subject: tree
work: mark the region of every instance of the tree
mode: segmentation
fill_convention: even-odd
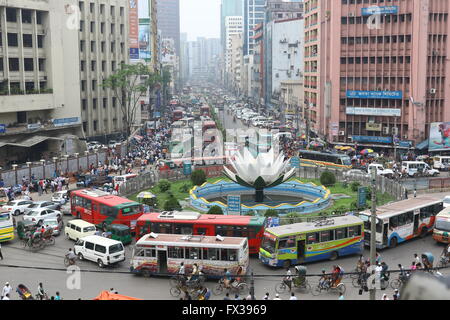
[[[332,186],[336,183],[336,179],[335,175],[331,172],[330,171],[326,171],[321,174],[320,179],[321,184],[322,184],[327,187]]]
[[[264,216],[267,217],[278,217],[278,212],[276,210],[272,209],[268,209],[267,211],[266,209]]]
[[[166,105],[170,98],[169,89],[170,84],[172,81],[171,73],[170,68],[169,66],[164,66],[162,72],[162,78],[163,92],[163,96],[164,102]]]
[[[103,87],[112,89],[115,98],[118,100],[121,110],[127,138],[131,135],[132,126],[136,121],[137,112],[141,106],[140,102],[141,98],[147,94],[147,92],[151,92],[161,79],[160,75],[150,72],[147,66],[141,63],[132,65],[122,64],[119,70],[104,80],[102,84]]]
[[[182,208],[177,199],[172,195],[165,202],[163,206],[163,208],[166,212],[167,211],[181,210]]]
[[[215,205],[213,206],[208,210],[207,214],[210,214],[223,215],[223,211],[221,207]]]
[[[169,181],[165,179],[161,179],[158,184],[158,188],[159,188],[161,192],[168,192],[166,191],[170,190],[171,185]]]
[[[194,185],[200,186],[204,183],[206,182],[206,175],[204,171],[199,169],[197,169],[191,173],[191,180]]]

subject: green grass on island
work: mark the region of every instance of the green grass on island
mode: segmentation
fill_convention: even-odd
[[[332,194],[344,194],[350,196],[350,198],[348,198],[333,200],[333,204],[328,208],[320,212],[309,215],[307,216],[314,216],[325,213],[329,213],[342,210],[351,211],[357,200],[357,192],[352,191],[351,184],[348,184],[346,188],[342,183],[337,181],[335,185],[329,188]],[[191,189],[193,185],[190,179],[187,179],[174,182],[171,182],[170,191],[178,201],[184,201],[188,202],[189,195],[189,191],[185,192],[182,188],[186,185]],[[149,191],[157,196],[158,209],[162,210],[164,204],[168,199],[170,195],[168,192],[162,192],[157,185],[156,186],[144,191]],[[382,205],[395,200],[395,199],[391,194],[377,192],[377,205]],[[228,178],[224,177],[208,178],[207,182],[212,183],[221,180],[230,181]],[[321,185],[320,180],[318,179],[298,179],[305,183],[311,182],[317,185]],[[138,201],[136,193],[129,198],[134,201]],[[367,203],[367,207],[370,207],[371,203],[370,199],[370,195],[368,195]],[[187,208],[185,209],[197,211],[192,208]],[[298,178],[293,178],[290,180],[297,179]]]

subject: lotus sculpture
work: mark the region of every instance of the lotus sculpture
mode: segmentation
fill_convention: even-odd
[[[224,174],[233,181],[241,185],[255,189],[255,202],[260,203],[264,201],[264,189],[276,186],[291,178],[295,173],[295,169],[292,169],[286,172],[287,166],[289,162],[284,160],[284,155],[282,152],[276,157],[272,148],[266,153],[259,153],[256,158],[252,155],[248,149],[244,148],[243,153],[237,153],[234,160],[230,159],[231,164],[236,172],[236,174],[224,166]]]

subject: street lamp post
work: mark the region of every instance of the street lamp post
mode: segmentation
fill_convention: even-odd
[[[376,167],[371,167],[371,199],[372,203],[371,210],[371,222],[370,251],[370,262],[371,266],[375,266],[376,260],[376,179],[377,171]],[[370,300],[375,300],[376,290],[375,286],[373,286],[370,291]]]
[[[17,169],[18,165],[17,164],[13,164],[12,167],[15,173],[15,185],[19,184],[18,183]]]

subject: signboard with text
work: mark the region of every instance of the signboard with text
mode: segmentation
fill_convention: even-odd
[[[401,91],[363,91],[351,90],[347,90],[346,95],[347,98],[366,99],[403,99],[403,92]]]
[[[233,215],[232,214],[240,215],[241,213],[241,199],[240,195],[228,195],[227,200],[227,207],[228,205],[227,214]]]
[[[385,143],[389,144],[393,142],[392,137],[388,137],[370,136],[352,136],[352,140],[355,142],[377,143]]]
[[[351,115],[358,115],[379,116],[391,116],[400,117],[401,115],[401,109],[383,108],[374,108],[354,107],[347,107],[346,110],[346,114]]]
[[[6,124],[0,124],[0,133],[6,133]]]
[[[358,191],[357,202],[359,208],[361,208],[365,207],[366,203],[367,193],[367,188],[365,187],[358,187]]]
[[[378,14],[398,14],[398,6],[373,6],[366,8],[362,8],[361,12],[362,16],[368,16]]]
[[[129,37],[130,59],[135,60],[139,59],[139,29],[138,6],[138,0],[129,0],[129,30],[128,39]]]
[[[366,123],[366,130],[369,131],[376,131],[380,132],[382,129],[382,124],[380,123]]]
[[[299,157],[292,157],[290,160],[291,167],[296,168],[300,168],[300,161]]]

